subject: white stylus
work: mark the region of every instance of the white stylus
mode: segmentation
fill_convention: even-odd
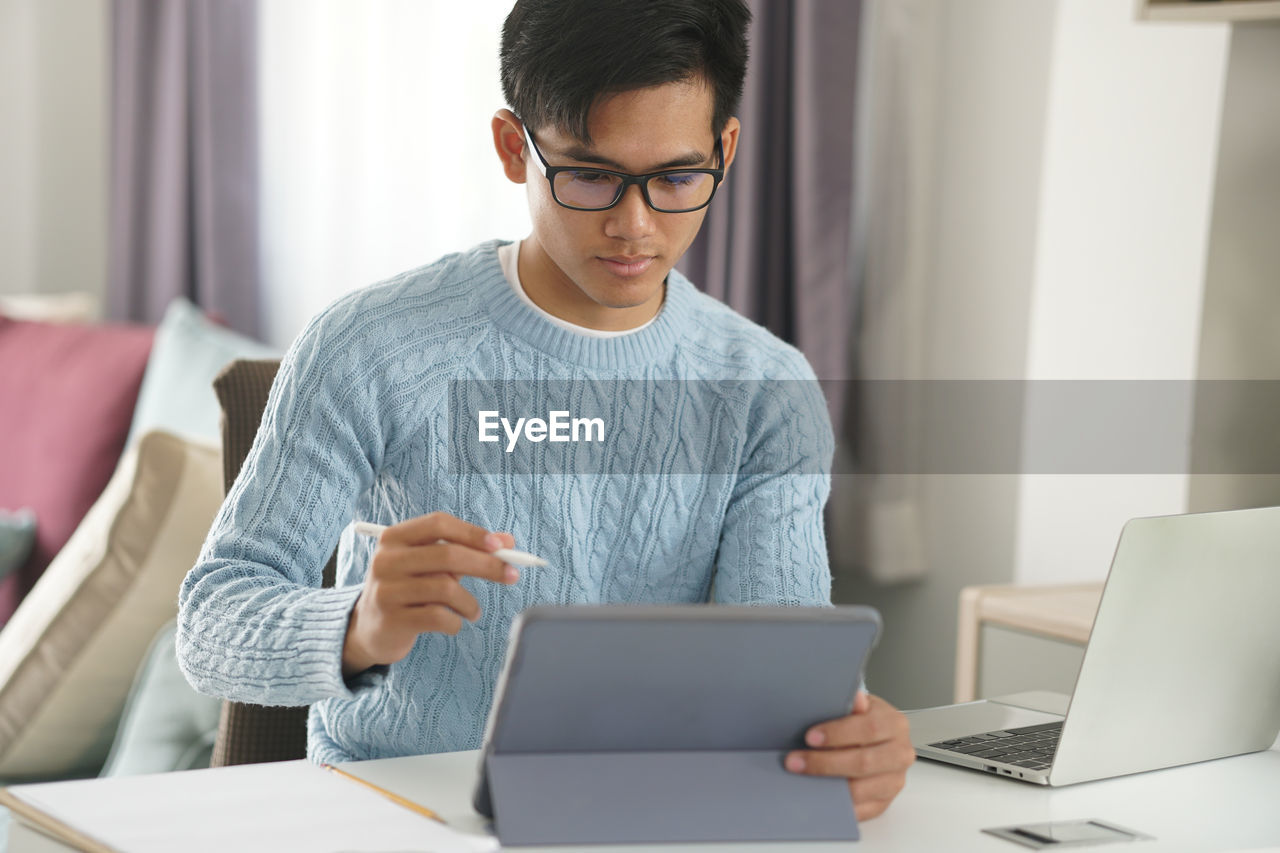
[[[548,561],[532,554],[512,549],[498,549],[491,554],[509,564],[527,567],[544,567],[549,565]],[[377,538],[388,528],[384,525],[363,521],[357,521],[354,525],[355,533]]]

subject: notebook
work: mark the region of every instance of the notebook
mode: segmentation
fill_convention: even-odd
[[[168,773],[10,786],[0,791],[0,802],[24,821],[65,844],[90,853],[222,853],[275,853],[286,850],[347,851],[431,850],[437,853],[483,853],[499,849],[495,837],[461,831],[423,816],[367,788],[302,760]],[[346,767],[359,772],[359,764]]]

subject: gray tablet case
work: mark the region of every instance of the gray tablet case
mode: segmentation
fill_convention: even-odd
[[[878,635],[881,620],[874,609],[858,607],[595,606],[533,607],[518,617],[488,724],[474,805],[492,819],[503,846],[533,844],[856,840],[860,835],[845,780],[792,774],[781,766],[786,752],[801,747],[808,726],[849,713],[867,655]]]

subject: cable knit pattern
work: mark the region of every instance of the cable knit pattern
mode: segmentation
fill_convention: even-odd
[[[547,322],[519,299],[503,278],[493,242],[344,297],[312,320],[288,351],[271,392],[257,438],[180,593],[178,657],[187,678],[200,692],[258,704],[309,705],[309,756],[330,762],[478,748],[513,617],[539,603],[674,602],[828,605],[831,587],[822,522],[833,442],[824,400],[804,356],[671,272],[661,313],[651,325],[630,335],[600,339],[579,335]],[[737,430],[709,422],[704,436],[679,434],[671,407],[643,407],[647,419],[606,472],[509,476],[450,464],[449,383],[471,380],[749,379],[794,380],[802,392],[772,399],[765,383],[746,383],[755,392],[719,401]],[[407,659],[344,683],[340,658],[346,625],[375,544],[348,527],[357,518],[388,524],[436,510],[515,536],[517,546],[551,560],[548,569],[528,569],[513,588],[463,578],[484,613],[457,636],[421,635]],[[711,454],[705,476],[665,473],[661,456],[690,438],[697,453]],[[335,545],[339,548],[337,589],[319,589],[322,568]],[[817,456],[796,472],[797,447]]]

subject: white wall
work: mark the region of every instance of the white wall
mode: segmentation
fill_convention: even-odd
[[[1130,4],[1106,0],[942,2],[938,0],[874,0],[868,7],[931,12],[941,20],[939,45],[901,56],[900,73],[935,76],[929,185],[921,200],[909,180],[895,200],[870,205],[868,216],[898,215],[903,197],[927,212],[907,270],[924,265],[925,294],[918,299],[917,352],[905,361],[919,368],[885,376],[960,379],[1190,379],[1196,376],[1228,30],[1225,25],[1138,24]],[[923,476],[907,487],[919,514],[925,574],[917,580],[885,586],[851,566],[838,566],[836,599],[877,605],[885,617],[887,631],[869,672],[870,686],[906,708],[951,700],[958,592],[966,584],[1082,582],[1104,577],[1122,522],[1134,515],[1186,511],[1187,476],[994,475]],[[1023,459],[1038,459],[1044,444],[1075,424],[1051,421],[1053,399],[1033,380],[1022,416]],[[1164,424],[1160,440],[1189,452],[1192,415],[1190,400]],[[883,341],[910,330],[890,311]],[[849,532],[837,506],[834,538]],[[893,185],[900,175],[870,175]],[[876,233],[867,234],[869,251],[876,252]]]
[[[907,334],[916,340],[907,356],[888,360],[868,379],[1017,379],[1023,374],[1040,194],[1047,97],[1057,3],[1016,0],[967,0],[962,4],[929,0],[872,0],[867,35],[883,42],[867,49],[890,52],[865,96],[890,100],[874,112],[880,122],[901,120],[905,102],[913,101],[910,137],[890,134],[886,160],[875,155],[864,173],[870,187],[868,248],[873,254],[904,249],[908,256],[896,261],[873,256],[868,274],[890,277],[869,285],[890,299],[904,289],[922,289],[905,311],[872,309],[870,336],[890,348]],[[885,619],[885,631],[867,672],[870,688],[902,707],[919,707],[951,700],[959,588],[972,583],[1007,583],[1011,579],[1018,490],[1016,475],[928,475],[903,478],[887,487],[907,494],[918,522],[925,576],[909,583],[885,586],[840,558],[857,545],[843,540],[866,533],[850,527],[840,505],[853,477],[837,477],[832,509],[836,601],[876,605]],[[908,139],[919,152],[904,161],[894,149]],[[896,217],[899,235],[885,233]]]
[[[35,268],[33,222],[28,211],[34,192],[34,87],[31,81],[34,73],[33,36],[34,0],[0,0],[0,138],[5,140],[0,151],[0,292],[9,293],[30,290]]]
[[[1280,378],[1280,341],[1276,321],[1280,311],[1280,155],[1280,99],[1276,95],[1276,81],[1280,79],[1280,21],[1235,26],[1232,31],[1207,268],[1198,377],[1213,380],[1267,380],[1271,389]],[[1197,464],[1206,456],[1229,460],[1241,473],[1204,473],[1191,476],[1187,508],[1202,511],[1280,504],[1280,474],[1277,470],[1273,427],[1276,423],[1275,397],[1245,392],[1230,400],[1215,399],[1197,400],[1195,448]]]
[[[1226,24],[1160,24],[1135,22],[1130,5],[1109,0],[1071,0],[1058,6],[1048,100],[1043,179],[1029,325],[1026,377],[1032,380],[1190,380],[1196,376],[1210,219],[1229,31]],[[1018,510],[1016,580],[1027,583],[1072,582],[1104,578],[1122,522],[1134,516],[1185,512],[1188,482],[1185,473],[1025,475]],[[1031,384],[1023,451],[1034,459],[1046,442],[1062,440],[1070,427],[1048,415],[1054,391],[1049,385]],[[1190,452],[1192,402],[1189,395],[1161,417],[1163,434],[1152,439],[1185,449],[1184,464]]]
[[[486,0],[465,4],[424,3],[419,0],[352,3],[341,0],[269,0],[263,3],[260,35],[263,328],[268,341],[284,347],[313,315],[340,295],[490,238],[523,238],[530,227],[524,192],[503,177],[491,140],[488,120],[503,105],[497,69],[500,29],[510,0]]]
[[[100,300],[105,281],[107,226],[108,39],[107,0],[0,0],[0,293],[88,291]]]

